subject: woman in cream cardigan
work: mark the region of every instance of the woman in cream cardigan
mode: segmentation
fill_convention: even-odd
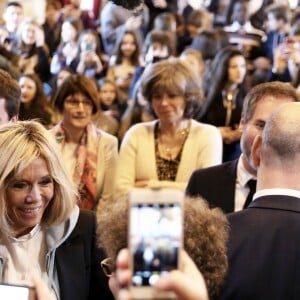
[[[132,187],[172,187],[184,190],[191,174],[195,169],[207,167],[221,163],[222,155],[222,141],[220,133],[216,127],[198,122],[192,119],[193,114],[198,111],[202,98],[202,92],[199,80],[184,62],[176,59],[162,61],[148,66],[143,74],[141,81],[141,88],[143,96],[147,99],[157,118],[156,120],[135,125],[126,132],[120,148],[116,180],[116,195],[127,194]]]

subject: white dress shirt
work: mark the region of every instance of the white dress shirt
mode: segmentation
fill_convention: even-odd
[[[249,192],[250,191],[248,186],[247,185],[248,181],[252,179],[256,179],[253,175],[248,172],[245,167],[242,158],[242,156],[240,156],[237,167],[237,174],[235,190],[234,211],[238,211],[242,210]]]

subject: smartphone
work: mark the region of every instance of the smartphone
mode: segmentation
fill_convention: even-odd
[[[36,300],[36,296],[35,289],[32,287],[18,285],[4,284],[0,284],[0,299],[3,300],[10,300],[14,299],[23,300]]]
[[[287,37],[285,40],[283,50],[283,54],[285,55],[289,55],[293,52],[294,48],[295,40],[293,37]]]
[[[85,47],[85,51],[88,52],[90,52],[94,50],[94,47],[92,43],[87,43]]]
[[[170,292],[158,292],[152,286],[160,277],[179,267],[179,254],[182,247],[183,235],[183,211],[182,206],[184,195],[182,191],[170,189],[134,189],[130,192],[129,227],[129,237],[130,265],[132,273],[132,277],[130,285],[130,289],[133,299],[176,299],[175,293]]]

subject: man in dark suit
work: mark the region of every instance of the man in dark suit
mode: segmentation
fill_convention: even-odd
[[[274,110],[281,104],[294,101],[299,101],[296,90],[288,84],[281,82],[271,82],[258,85],[251,89],[244,100],[242,115],[240,125],[240,130],[242,131],[241,144],[242,154],[239,159],[208,168],[196,170],[192,175],[187,185],[186,194],[190,196],[202,196],[208,201],[211,207],[221,207],[225,213],[242,210],[251,202],[253,193],[255,192],[255,185],[252,189],[252,195],[250,194],[251,184],[256,177],[256,169],[251,165],[250,158],[251,147],[255,136],[263,130],[266,121]]]
[[[249,205],[248,209],[227,215],[230,225],[230,235],[228,247],[229,271],[219,299],[265,300],[270,299],[300,299],[300,179],[300,137],[299,133],[300,123],[300,103],[286,103],[273,113],[267,122],[262,134],[255,138],[252,148],[252,158],[253,164],[257,169],[257,191],[254,196],[253,202]]]

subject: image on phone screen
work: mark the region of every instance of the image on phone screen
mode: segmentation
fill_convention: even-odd
[[[133,263],[133,267],[132,286],[152,286],[159,277],[172,270],[178,268],[178,254],[181,246],[182,224],[182,215],[180,203],[133,203],[130,212],[130,233],[129,237]]]

